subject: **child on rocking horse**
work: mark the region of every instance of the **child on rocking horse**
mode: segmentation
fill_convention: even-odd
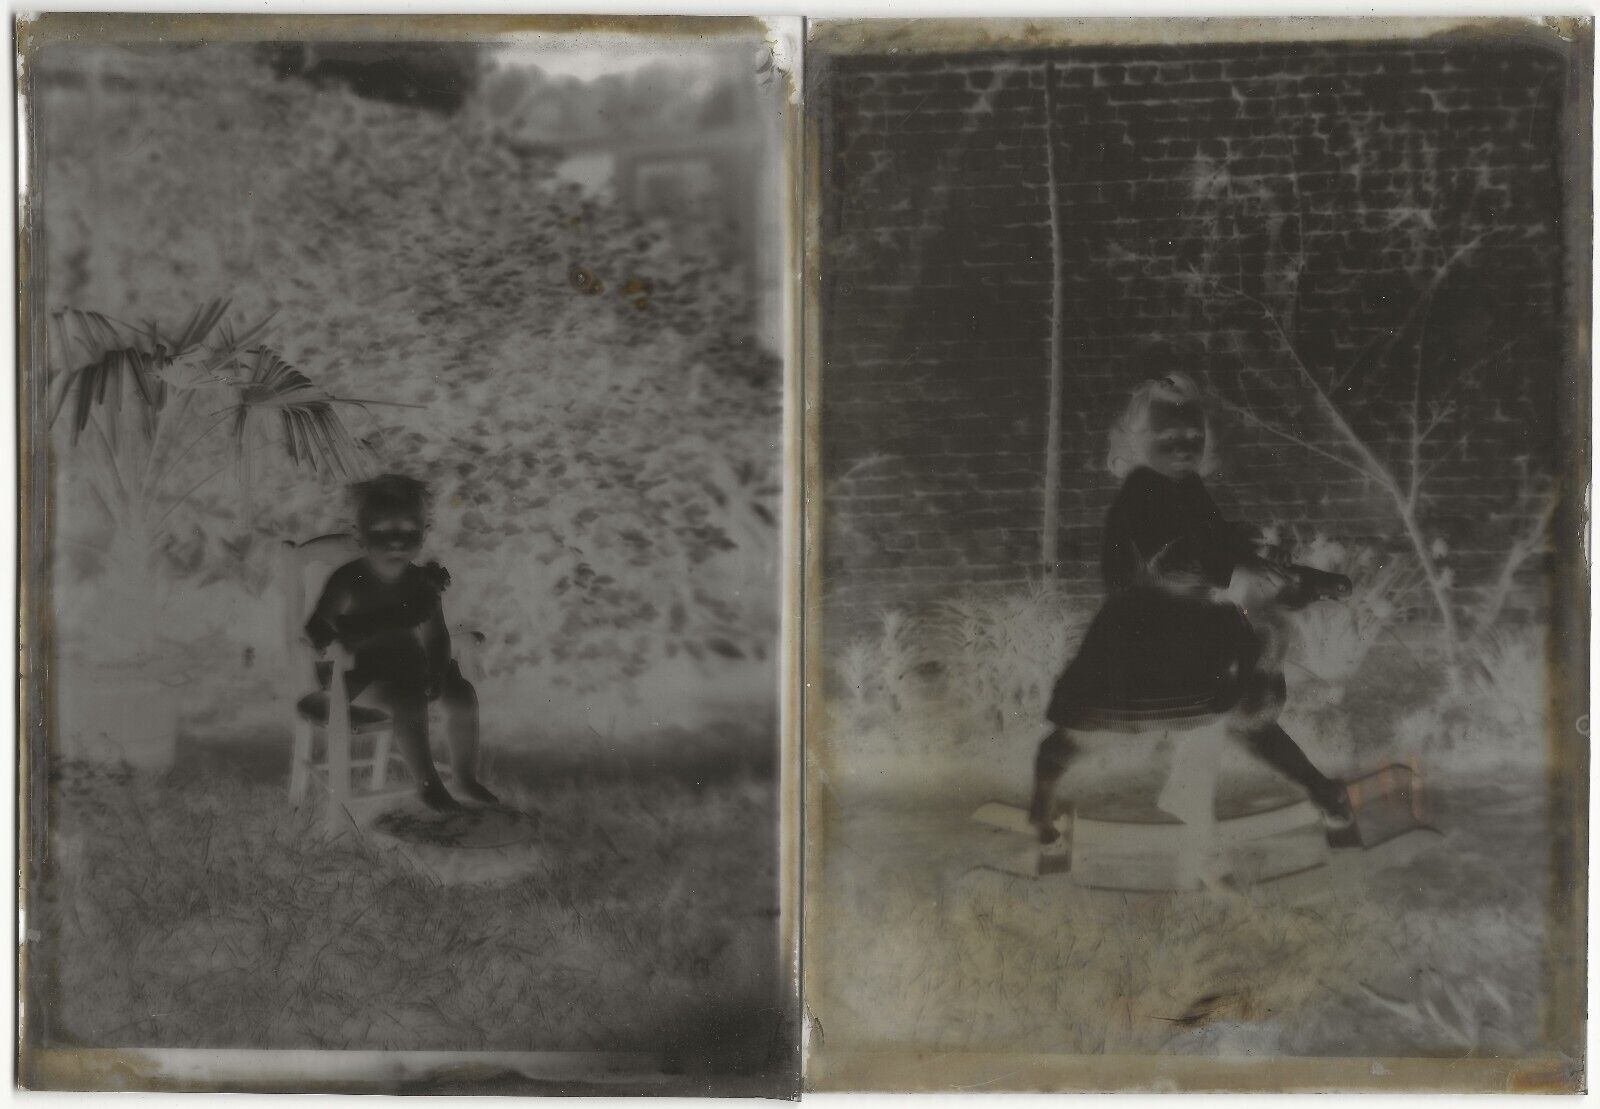
[[[1347,827],[1353,817],[1344,785],[1321,774],[1276,720],[1285,700],[1281,610],[1349,593],[1349,580],[1289,564],[1281,551],[1263,545],[1254,530],[1225,520],[1201,481],[1213,468],[1208,422],[1201,392],[1191,378],[1177,372],[1139,386],[1111,433],[1107,468],[1125,480],[1107,519],[1101,565],[1109,596],[1087,632],[1078,654],[1058,679],[1046,716],[1054,728],[1038,747],[1029,817],[1043,844],[1055,841],[1055,794],[1062,775],[1081,750],[1073,732],[1224,714],[1229,732],[1255,756],[1305,790],[1332,828]]]
[[[477,780],[478,708],[477,694],[452,657],[449,631],[443,617],[441,595],[450,582],[449,572],[437,563],[414,564],[425,534],[426,486],[421,482],[395,473],[355,484],[356,520],[363,556],[338,568],[329,578],[305,630],[319,652],[337,639],[354,654],[354,668],[346,677],[351,698],[363,693],[390,715],[397,745],[426,806],[443,811],[462,808],[440,779],[431,756],[428,733],[428,702],[439,699],[447,712],[451,767],[458,790],[471,800],[492,805],[498,798]]]

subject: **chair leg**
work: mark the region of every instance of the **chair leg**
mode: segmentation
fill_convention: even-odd
[[[296,716],[292,728],[291,765],[289,776],[289,799],[292,805],[298,805],[304,798],[308,785],[313,733],[312,724]]]
[[[342,829],[352,791],[350,702],[347,694],[342,661],[336,659],[329,692],[329,705],[327,729],[329,795],[326,819],[330,833]]]
[[[447,784],[453,783],[455,777],[453,768],[446,762],[441,763],[433,754],[436,739],[445,732],[447,723],[440,702],[431,702],[428,709],[429,733],[429,758],[439,779]]]
[[[344,828],[344,815],[352,795],[351,780],[352,773],[347,740],[342,743],[330,733],[328,772],[329,792],[327,809],[325,813],[325,822],[330,832],[336,832]]]
[[[375,734],[375,745],[371,787],[374,791],[383,790],[387,785],[388,768],[392,746],[392,732],[386,729]]]

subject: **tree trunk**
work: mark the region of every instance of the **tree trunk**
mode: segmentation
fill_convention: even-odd
[[[1041,558],[1045,573],[1053,577],[1058,573],[1059,509],[1061,478],[1061,431],[1063,396],[1064,296],[1064,250],[1055,120],[1054,63],[1045,62],[1045,135],[1052,269],[1051,329],[1049,352],[1049,381],[1044,469]]]

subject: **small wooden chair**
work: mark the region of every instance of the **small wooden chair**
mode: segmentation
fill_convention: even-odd
[[[292,804],[301,804],[314,780],[328,796],[325,817],[331,830],[383,801],[414,792],[414,784],[390,786],[390,762],[398,759],[390,716],[378,708],[351,704],[345,676],[354,663],[349,651],[335,641],[320,659],[304,628],[325,583],[334,570],[360,556],[360,546],[350,533],[336,533],[297,543],[282,544],[280,571],[284,589],[285,674],[282,688],[287,704],[292,740],[289,797]],[[453,652],[469,680],[479,679],[476,647],[483,637],[471,628],[460,625],[451,627]],[[331,676],[325,690],[319,678],[318,665],[331,666]],[[314,739],[321,733],[325,752],[319,761],[315,756]],[[372,740],[357,757],[355,740]],[[448,768],[440,767],[442,775],[448,777]]]

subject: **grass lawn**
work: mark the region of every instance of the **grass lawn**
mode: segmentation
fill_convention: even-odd
[[[1537,735],[1504,737],[1503,752],[1423,752],[1436,823],[1448,838],[1429,853],[1321,897],[1291,899],[1267,884],[1236,894],[1123,894],[1079,889],[1064,875],[1027,880],[986,867],[992,835],[969,818],[985,800],[1025,803],[1039,724],[976,734],[937,747],[938,711],[902,715],[892,735],[834,730],[824,743],[807,813],[807,853],[816,869],[808,886],[806,1003],[825,1042],[842,1049],[957,1050],[1081,1054],[1166,1053],[1337,1056],[1493,1055],[1543,1047],[1550,964],[1547,955],[1552,829]],[[1286,725],[1329,772],[1342,775],[1409,753],[1395,744],[1396,722],[1431,693],[1407,659],[1383,658],[1371,663],[1344,704],[1286,718]],[[1154,795],[1166,765],[1146,742],[1122,738],[1104,758],[1092,755],[1068,772],[1065,802],[1133,788]],[[1225,754],[1224,780],[1267,774],[1238,750]]]
[[[967,821],[968,802],[850,794],[834,798],[825,817],[829,859],[809,914],[807,1004],[829,1040],[845,1047],[1095,1054],[1191,1053],[1384,1056],[1515,1052],[1538,1044],[1542,1022],[1545,880],[1542,807],[1531,782],[1499,788],[1435,795],[1437,819],[1452,832],[1443,847],[1345,892],[1300,903],[1281,897],[1268,884],[1234,897],[1206,894],[1122,894],[1078,889],[1064,875],[1028,880],[984,868],[977,847],[989,833]]]
[[[243,774],[214,759],[179,761],[187,770],[156,776],[82,764],[63,765],[52,775],[50,825],[55,854],[29,917],[36,976],[30,1016],[49,1044],[106,1047],[189,1047],[659,1051],[683,1069],[763,1070],[784,1056],[777,952],[776,804],[771,776],[734,763],[720,773],[634,773],[623,767],[539,775],[536,763],[491,762],[487,776],[505,800],[537,818],[540,835],[518,875],[474,882],[470,862],[445,879],[401,848],[376,838],[327,834],[313,814],[288,808],[281,776]]]

